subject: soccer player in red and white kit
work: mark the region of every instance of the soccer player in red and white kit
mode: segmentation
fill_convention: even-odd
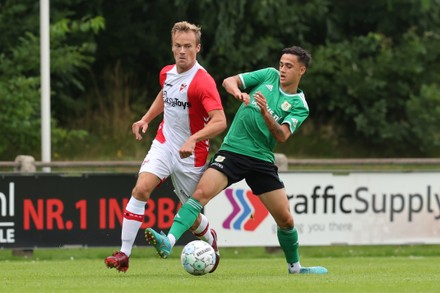
[[[129,267],[129,259],[133,244],[144,218],[145,206],[153,190],[164,180],[170,176],[177,195],[181,202],[185,203],[193,193],[198,182],[204,171],[209,149],[209,139],[219,134],[226,128],[227,124],[220,97],[214,80],[206,70],[198,63],[196,58],[201,48],[201,28],[185,21],[175,24],[171,30],[172,48],[175,64],[166,66],[160,71],[160,83],[162,88],[156,97],[154,102],[143,117],[132,125],[132,131],[138,141],[142,139],[142,134],[146,132],[151,121],[163,112],[163,118],[151,147],[142,164],[137,181],[123,215],[121,242],[121,249],[105,259],[106,266],[125,273]],[[208,219],[200,213],[194,224],[190,229],[196,236],[212,245],[217,255],[216,265],[211,272],[217,268],[219,257],[215,231],[209,227]]]

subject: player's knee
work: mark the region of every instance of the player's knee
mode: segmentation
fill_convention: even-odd
[[[279,218],[278,225],[279,227],[283,229],[290,229],[294,227],[294,224],[293,217],[289,216],[287,216],[280,219]]]
[[[200,188],[197,188],[193,194],[193,196],[192,197],[198,201],[204,206],[206,205],[209,200],[209,198],[205,191],[204,190]]]
[[[137,199],[137,200],[146,201],[149,199],[151,192],[149,189],[142,186],[135,186],[132,191],[132,193],[133,197]]]

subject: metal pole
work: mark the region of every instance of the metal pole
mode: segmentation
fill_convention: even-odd
[[[40,57],[41,67],[41,150],[42,162],[51,162],[51,127],[50,123],[51,119],[50,94],[50,46],[49,23],[49,0],[40,0],[40,47],[41,53]],[[50,167],[44,167],[42,172],[49,172],[51,171]]]

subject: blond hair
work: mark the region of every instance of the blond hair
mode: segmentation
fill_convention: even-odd
[[[171,31],[171,34],[172,40],[174,35],[177,32],[187,32],[191,31],[194,32],[196,39],[196,43],[197,45],[200,44],[201,40],[201,27],[197,26],[186,21],[183,21],[175,23]]]

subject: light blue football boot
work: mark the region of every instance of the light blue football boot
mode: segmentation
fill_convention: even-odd
[[[298,271],[298,268],[294,268],[294,267],[292,264],[288,264],[288,273],[291,274],[324,274],[328,273],[328,270],[324,267],[320,266],[306,267],[301,267]]]
[[[328,271],[325,267],[319,266],[315,266],[311,267],[301,267],[300,272],[298,273],[303,274],[324,274],[328,273]]]
[[[145,237],[149,244],[153,245],[157,251],[157,252],[161,258],[165,259],[171,254],[171,250],[172,248],[169,240],[167,236],[161,231],[159,235],[155,230],[151,228],[147,228],[145,231]]]

